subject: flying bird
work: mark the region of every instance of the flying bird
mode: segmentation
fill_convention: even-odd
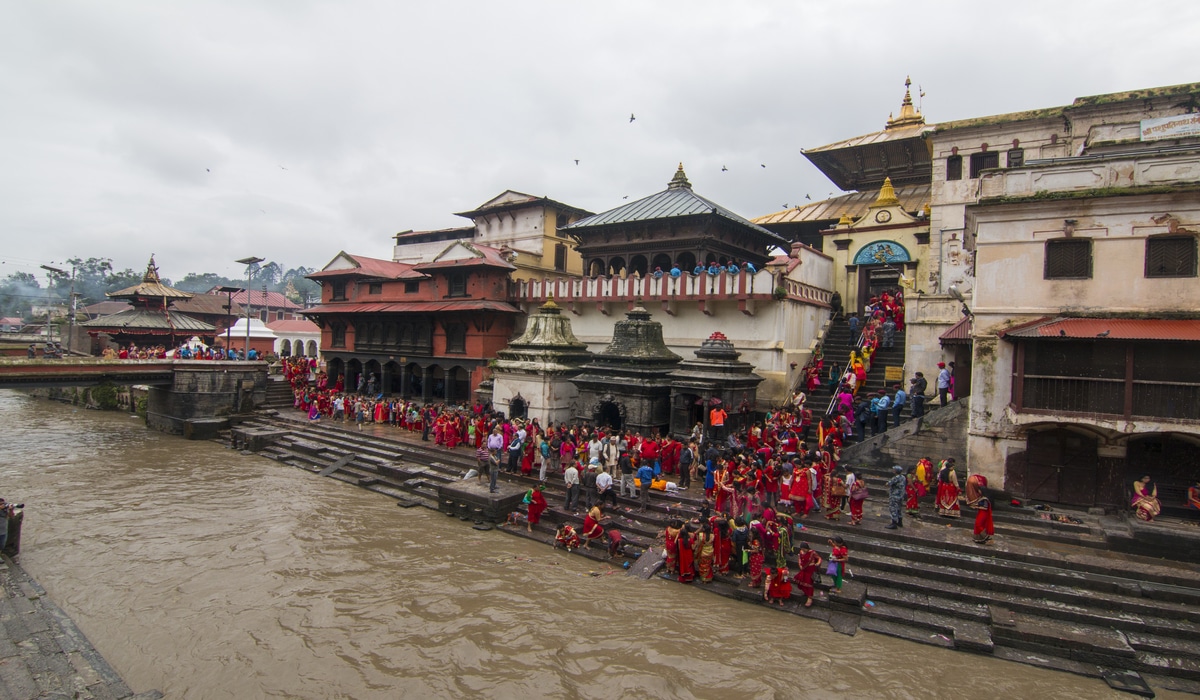
[[[728,170],[728,168],[727,167],[723,165],[721,169],[722,172],[727,172]]]
[[[636,120],[636,118],[632,112],[629,119],[630,124],[631,123]]]
[[[809,194],[806,194],[805,197],[805,199],[811,201],[811,198]]]
[[[284,170],[288,170],[287,168],[281,165],[279,165],[280,168]]]
[[[623,199],[628,199],[629,197],[630,196],[627,195],[623,196]]]
[[[206,168],[206,172],[210,172],[212,171],[208,168]]]
[[[789,205],[786,203],[782,205],[782,209],[786,209],[785,210],[789,208]]]
[[[759,165],[763,168],[766,168],[766,165],[765,164],[761,164]]]
[[[575,164],[578,165],[579,165],[580,161],[579,159],[574,159]]]

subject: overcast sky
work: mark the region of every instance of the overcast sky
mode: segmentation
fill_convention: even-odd
[[[116,268],[142,269],[153,252],[164,275],[178,280],[189,272],[242,273],[233,260],[254,254],[291,266],[323,267],[339,250],[387,258],[394,232],[465,225],[453,212],[470,210],[508,188],[599,212],[663,189],[681,160],[697,192],[751,219],[835,190],[800,151],[880,129],[902,98],[906,74],[924,89],[923,112],[933,122],[1065,104],[1077,96],[1199,81],[1195,51],[1200,2],[932,2],[570,1],[188,2],[53,2],[4,2],[0,23],[0,276],[75,257],[110,257]]]

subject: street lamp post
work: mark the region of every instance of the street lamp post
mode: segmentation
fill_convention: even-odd
[[[264,258],[253,256],[238,260],[236,262],[247,266],[247,285],[246,290],[247,294],[246,305],[246,331],[243,360],[248,359],[248,355],[250,339],[250,333],[251,289],[252,275],[258,263],[264,261]]]

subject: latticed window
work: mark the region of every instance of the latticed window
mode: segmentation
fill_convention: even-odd
[[[346,335],[346,328],[344,324],[336,323],[331,326],[331,343],[332,347],[345,347]]]
[[[1092,243],[1090,239],[1060,239],[1047,241],[1046,248],[1044,279],[1089,279],[1092,274]]]
[[[465,353],[466,328],[465,324],[455,323],[445,325],[447,342],[446,353]]]
[[[951,155],[946,160],[946,177],[947,181],[962,180],[962,157],[958,155]]]
[[[1193,236],[1163,236],[1146,239],[1145,276],[1149,278],[1158,277],[1197,277],[1197,239]]]
[[[970,179],[978,178],[981,171],[987,169],[999,168],[999,153],[995,151],[984,151],[986,152],[975,153],[970,156]]]

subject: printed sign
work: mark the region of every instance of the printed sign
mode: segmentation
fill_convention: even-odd
[[[885,366],[885,381],[890,382],[895,382],[902,381],[904,377],[903,372],[903,366]]]
[[[1200,135],[1200,114],[1187,114],[1170,117],[1141,120],[1140,124],[1141,136],[1141,141],[1150,141],[1171,138]]]

